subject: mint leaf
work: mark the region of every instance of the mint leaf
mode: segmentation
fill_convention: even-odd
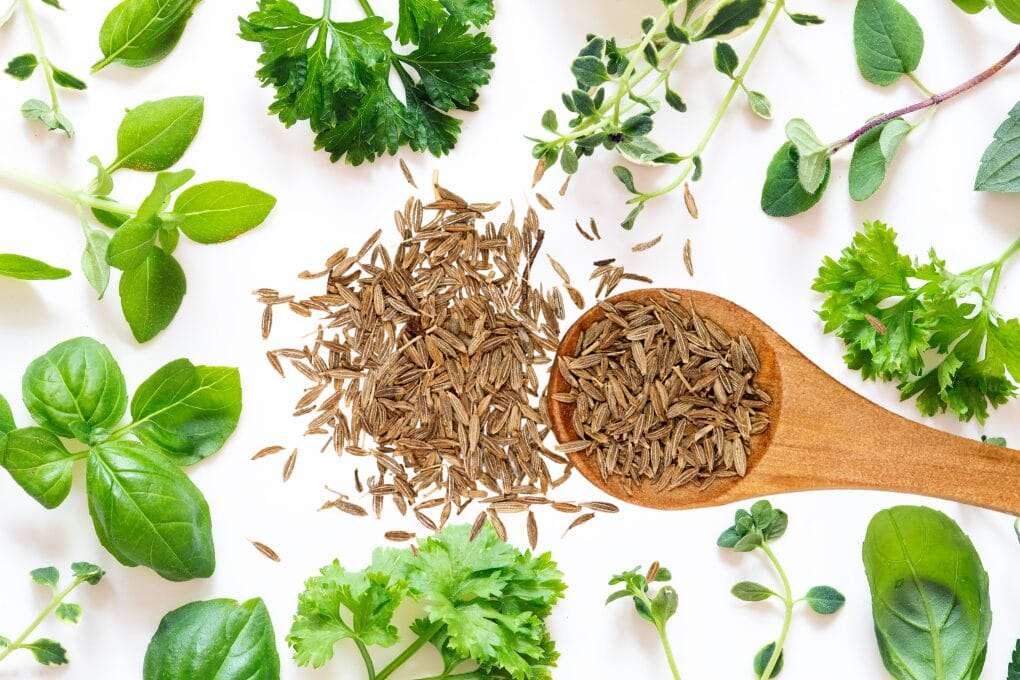
[[[993,141],[985,151],[980,162],[974,188],[978,191],[1003,192],[1020,192],[1020,102],[1018,102],[1010,112],[1007,118],[995,132]]]

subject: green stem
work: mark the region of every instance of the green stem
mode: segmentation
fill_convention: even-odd
[[[10,654],[17,649],[21,648],[25,641],[44,620],[53,613],[66,597],[80,585],[84,582],[81,578],[75,577],[67,587],[61,591],[55,593],[49,604],[40,613],[18,637],[12,641],[10,645],[0,650],[0,663]]]
[[[355,643],[360,654],[365,664],[368,676],[368,680],[374,680],[377,678],[374,663],[366,646],[361,640],[355,640]]]
[[[929,97],[935,96],[935,93],[922,83],[916,75],[912,72],[906,74],[909,80],[911,80],[921,93]]]
[[[1010,247],[994,264],[992,270],[992,274],[987,292],[985,296],[986,301],[990,304],[994,299],[997,292],[1002,271],[1009,260],[1020,251],[1020,238],[1010,246]]]
[[[331,12],[332,0],[323,0],[323,19],[328,20],[331,18]]]
[[[368,0],[358,0],[361,7],[367,16],[371,17],[376,15]],[[329,0],[326,1],[329,2]]]
[[[443,674],[435,676],[430,676],[417,679],[419,680],[485,680],[485,676],[483,676],[479,670],[475,670],[462,673],[452,674]]]
[[[656,627],[658,632],[661,643],[663,648],[671,671],[673,676],[674,680],[681,680],[680,673],[671,646],[668,636],[665,629],[665,625]]]
[[[779,576],[783,586],[784,592],[783,598],[785,607],[783,625],[780,636],[777,641],[770,659],[759,679],[764,680],[771,678],[774,670],[780,659],[791,626],[794,604],[794,600],[789,580],[784,570],[780,564],[776,556],[767,543],[762,543],[762,550],[766,555]]]
[[[384,680],[388,677],[401,666],[434,637],[443,627],[444,623],[436,623],[416,640],[412,643],[392,661],[375,675],[375,680]]]
[[[119,202],[94,196],[59,183],[53,182],[47,179],[5,169],[0,169],[0,180],[5,180],[62,198],[77,206],[95,208],[121,215],[134,216],[138,211],[138,207],[125,206]]]
[[[631,88],[629,80],[636,68],[637,60],[643,57],[644,50],[652,41],[664,22],[671,18],[673,10],[670,8],[660,16],[646,33],[638,46],[634,57],[630,59],[620,79],[622,85],[617,91],[611,105],[613,112],[613,123],[619,123],[620,108],[622,99]]]
[[[46,81],[50,96],[52,109],[56,114],[61,112],[56,86],[53,77],[53,68],[46,54],[43,38],[31,0],[21,0],[22,7],[31,28],[39,62]]]

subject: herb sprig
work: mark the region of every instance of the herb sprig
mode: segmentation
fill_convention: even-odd
[[[867,222],[838,259],[825,258],[812,288],[826,296],[819,314],[825,324],[825,331],[839,336],[847,345],[846,364],[867,379],[896,380],[903,400],[917,396],[917,408],[926,416],[951,411],[964,421],[975,419],[982,424],[988,417],[989,407],[999,407],[1017,395],[1016,381],[1020,381],[1020,318],[1005,318],[993,307],[1003,269],[1020,251],[1020,239],[995,260],[958,274],[949,270],[932,248],[925,263],[900,254],[894,230],[881,222]],[[934,353],[934,362],[925,360]]]
[[[396,37],[400,45],[414,47],[411,52],[399,51],[385,32],[392,25],[374,12],[367,0],[358,0],[367,18],[343,23],[331,19],[332,0],[324,0],[320,17],[306,15],[290,0],[259,0],[258,10],[240,20],[240,38],[261,44],[260,68],[256,74],[262,85],[274,87],[277,93],[269,111],[288,127],[306,119],[315,135],[315,148],[327,150],[334,162],[344,157],[351,166],[373,161],[386,153],[393,155],[403,145],[441,157],[455,146],[462,122],[449,113],[457,110],[474,112],[480,88],[489,82],[495,48],[489,36],[479,30],[495,18],[493,0],[400,0]],[[403,100],[393,91],[389,83],[392,73],[403,87]]]
[[[821,24],[822,19],[813,15],[790,13],[784,0],[776,0],[766,14],[766,0],[662,0],[666,10],[657,17],[647,17],[641,21],[641,39],[635,44],[619,47],[615,38],[592,35],[570,67],[577,86],[562,96],[563,106],[573,116],[562,130],[555,110],[545,111],[541,125],[554,136],[550,139],[534,139],[533,155],[540,161],[538,176],[558,162],[569,176],[577,172],[580,160],[601,148],[619,153],[627,161],[647,165],[676,165],[676,177],[658,189],[642,190],[636,186],[632,172],[624,166],[615,166],[613,172],[633,197],[627,203],[633,206],[621,226],[630,230],[647,203],[683,187],[688,180],[699,181],[703,171],[702,156],[735,98],[742,91],[752,112],[764,118],[771,118],[771,105],[766,95],[747,86],[747,74],[779,17],[785,12],[797,25]],[[664,103],[680,113],[687,111],[687,103],[669,82],[689,47],[714,42],[715,68],[732,82],[707,127],[692,150],[684,154],[669,151],[651,137],[656,114]],[[752,28],[764,14],[765,19],[756,40],[742,61],[727,41]]]
[[[85,487],[90,513],[100,543],[125,566],[148,566],[166,579],[177,581],[210,576],[216,568],[209,508],[201,492],[181,469],[218,452],[237,426],[241,411],[241,384],[236,368],[197,366],[182,358],[163,366],[139,386],[130,402],[131,423],[120,424],[129,407],[126,383],[120,367],[105,346],[90,338],[77,338],[59,344],[30,364],[22,378],[22,400],[37,425],[17,428],[7,402],[0,396],[0,463],[19,486],[47,510],[60,506],[70,494],[76,462],[86,463]]]
[[[770,216],[787,217],[806,212],[819,202],[827,187],[831,168],[831,158],[845,148],[854,145],[849,171],[849,194],[854,201],[865,201],[879,190],[902,143],[944,103],[967,93],[996,75],[1020,55],[1020,43],[993,65],[959,85],[948,90],[936,93],[923,84],[916,74],[925,46],[923,31],[916,19],[898,0],[858,0],[854,18],[854,44],[859,69],[863,79],[880,86],[890,86],[905,77],[924,95],[924,99],[896,110],[873,117],[851,133],[830,143],[823,142],[808,122],[799,118],[789,121],[786,127],[787,140],[776,153],[769,165],[761,197],[761,209]],[[926,116],[911,122],[904,117],[923,111]],[[977,188],[982,188],[980,175]]]
[[[678,606],[678,596],[674,588],[668,585],[662,586],[655,592],[651,591],[650,584],[669,582],[672,577],[670,571],[655,562],[643,575],[639,567],[612,577],[609,586],[622,585],[621,589],[614,591],[607,599],[606,604],[624,598],[631,598],[637,613],[642,619],[652,624],[656,631],[671,671],[674,680],[682,680],[666,629],[667,622],[676,613]]]
[[[193,185],[178,194],[171,208],[172,196],[195,176],[193,169],[170,171],[192,144],[203,118],[204,102],[201,97],[175,97],[143,104],[127,112],[117,132],[117,156],[109,165],[94,156],[88,160],[95,168],[95,179],[83,189],[0,167],[0,179],[67,200],[77,212],[85,243],[80,267],[101,300],[110,282],[112,268],[122,270],[119,291],[122,311],[137,342],[148,342],[171,324],[180,307],[187,289],[185,273],[173,255],[182,233],[195,243],[212,244],[230,240],[260,225],[276,205],[276,198],[244,183],[218,180]],[[156,173],[153,188],[141,203],[131,204],[113,200],[114,174],[123,169]],[[0,275],[4,275],[3,264],[17,265],[18,278],[59,278],[65,270],[50,271],[44,263],[11,255],[0,257]],[[100,226],[115,230],[111,238]]]
[[[67,651],[59,642],[46,638],[29,641],[33,633],[49,616],[53,615],[60,621],[71,624],[77,624],[82,618],[82,609],[80,605],[64,601],[82,584],[97,585],[106,573],[98,566],[84,562],[76,562],[71,565],[73,577],[68,585],[60,588],[60,572],[53,566],[35,569],[30,574],[33,581],[50,589],[53,594],[51,600],[29,625],[18,635],[12,639],[0,636],[0,663],[19,648],[31,652],[37,662],[43,665],[62,665],[68,663]]]
[[[829,586],[814,586],[800,599],[795,599],[790,582],[770,544],[785,535],[788,525],[788,517],[786,513],[772,506],[769,501],[762,500],[755,503],[749,512],[741,509],[736,512],[734,524],[722,533],[717,542],[720,547],[741,552],[751,552],[757,549],[763,552],[782,585],[781,594],[759,583],[746,581],[737,583],[732,589],[732,594],[740,600],[752,602],[764,601],[774,597],[782,602],[784,609],[783,625],[778,639],[766,645],[756,654],[753,664],[755,675],[761,680],[777,677],[784,665],[784,646],[790,631],[795,605],[805,601],[813,611],[822,615],[835,614],[845,604],[845,597],[837,590]]]
[[[39,121],[51,131],[61,131],[71,138],[74,134],[74,126],[64,113],[59,98],[59,88],[75,90],[87,90],[86,83],[74,75],[55,66],[47,55],[43,36],[36,13],[35,0],[10,0],[9,8],[0,17],[0,28],[9,21],[19,7],[29,25],[33,41],[33,50],[12,58],[7,65],[5,72],[14,78],[22,81],[29,79],[37,71],[42,74],[49,96],[49,103],[35,98],[27,100],[22,106],[21,111],[26,119]],[[38,0],[51,7],[63,10],[59,0]]]

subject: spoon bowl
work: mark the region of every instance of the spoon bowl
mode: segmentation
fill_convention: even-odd
[[[754,314],[724,298],[699,291],[668,289],[704,317],[712,320],[734,337],[743,334],[751,341],[762,365],[754,383],[772,397],[769,429],[751,438],[746,476],[720,479],[702,491],[692,484],[661,493],[646,480],[629,491],[616,476],[603,481],[593,458],[585,450],[568,454],[573,465],[594,485],[618,499],[646,507],[671,510],[719,505],[757,497],[796,491],[824,489],[867,489],[916,493],[1020,515],[1020,452],[941,432],[889,412],[835,381]],[[552,430],[560,444],[578,439],[572,423],[574,405],[550,399],[547,406]],[[573,357],[579,335],[606,314],[597,305],[584,313],[563,336],[556,357]],[[608,302],[647,302],[661,297],[665,289],[642,289],[610,297]],[[549,395],[569,392],[570,387],[553,364],[550,375]]]

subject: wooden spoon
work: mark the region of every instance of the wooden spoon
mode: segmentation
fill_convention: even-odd
[[[728,300],[707,293],[673,289],[703,317],[710,319],[735,336],[745,334],[758,352],[761,368],[755,382],[773,398],[770,429],[752,439],[746,476],[719,480],[702,492],[692,485],[661,493],[645,482],[630,496],[616,478],[604,482],[590,456],[584,451],[569,454],[573,464],[592,484],[621,500],[652,508],[679,509],[719,505],[755,497],[805,490],[828,489],[868,489],[914,493],[956,501],[1020,515],[1020,452],[937,431],[887,411],[835,381],[753,314]],[[572,425],[573,405],[549,399],[548,408],[553,433],[561,444],[577,439]],[[557,356],[573,356],[579,333],[605,315],[598,306],[589,309],[569,330],[561,342]],[[661,295],[662,289],[645,289],[614,296],[609,302],[629,301],[642,302]],[[569,386],[553,365],[549,387],[549,395],[569,392]]]

